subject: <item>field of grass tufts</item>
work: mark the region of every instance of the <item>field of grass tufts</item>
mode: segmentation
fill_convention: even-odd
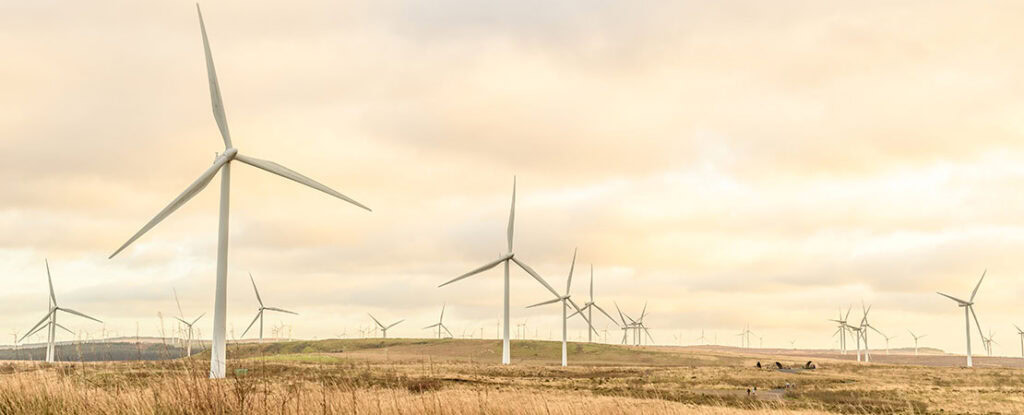
[[[753,368],[757,360],[798,367],[805,359],[792,353],[773,356],[696,349],[657,347],[639,348],[594,344],[570,344],[570,368],[559,367],[560,343],[539,341],[513,342],[513,366],[499,366],[500,342],[489,340],[358,339],[232,345],[229,349],[229,379],[207,380],[208,357],[144,362],[85,362],[50,364],[8,361],[0,364],[0,414],[41,413],[82,414],[223,414],[227,413],[428,414],[597,414],[630,413],[725,414],[741,413],[800,414],[840,414],[1024,413],[1024,370],[1012,368],[961,368],[851,363],[847,361],[815,358],[819,369],[784,371]]]

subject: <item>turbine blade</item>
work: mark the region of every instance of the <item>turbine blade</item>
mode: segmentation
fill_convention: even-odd
[[[386,327],[386,329],[389,329],[395,326],[404,321],[404,319],[403,319],[396,322]]]
[[[562,298],[554,298],[554,299],[535,304],[527,306],[526,308],[531,308],[544,305],[555,303],[562,300]]]
[[[647,334],[648,339],[650,340],[652,344],[656,342],[654,340],[650,333],[646,327],[642,327],[643,331]]]
[[[372,314],[368,313],[368,314],[379,327],[384,328],[384,325],[379,322]]]
[[[102,321],[74,310],[66,308],[55,308],[55,310],[58,310],[67,312],[88,319],[101,323],[102,323]]]
[[[568,302],[576,311],[575,313],[580,315],[587,323],[589,327],[592,327],[592,324],[591,324],[589,319],[583,314],[583,310],[579,307],[577,303],[570,298],[567,298]]]
[[[567,297],[570,293],[570,289],[574,271],[574,267],[577,254],[577,249],[574,249],[574,252],[569,273],[567,280],[567,284],[565,296],[566,295]]]
[[[160,222],[179,208],[204,189],[212,179],[222,165],[228,162],[229,158],[221,156],[205,171],[179,195],[127,241],[107,258],[112,258]]]
[[[848,307],[848,310],[845,317],[843,319],[844,321],[848,321],[848,319],[849,315],[852,310],[852,305]]]
[[[608,318],[614,322],[615,322],[614,318],[608,314],[605,310],[595,303],[591,303],[591,305],[597,309]]]
[[[180,302],[176,293],[176,289],[172,288],[172,292],[173,292],[177,307],[179,311],[179,315],[182,319],[184,317],[182,309],[180,305]]]
[[[190,325],[190,326],[193,325],[201,319],[205,314],[206,313],[202,313],[194,320],[193,321]]]
[[[259,318],[262,313],[261,309],[256,315],[248,327],[243,332],[241,336],[243,338],[244,338],[246,334],[251,328],[254,324]]]
[[[971,314],[975,320],[977,329],[982,339],[986,339],[981,329],[980,324],[973,308],[973,306],[967,306],[970,310]]]
[[[555,296],[557,297],[559,296],[558,292],[551,287],[544,279],[531,268],[513,256],[511,260],[515,263],[534,278],[546,288]]]
[[[252,285],[259,304],[261,308],[263,308],[263,304],[256,285],[250,271],[249,275]]]
[[[54,325],[58,328],[62,329],[67,332],[73,335],[75,335],[75,333],[69,329],[59,324]]]
[[[188,322],[182,319],[175,316],[176,317],[172,317],[187,326],[191,326],[192,325]]]
[[[30,329],[27,332],[19,341],[23,340],[36,332],[37,332],[40,327],[46,322],[54,311],[52,308],[39,322]]]
[[[515,212],[516,190],[516,178],[514,175],[513,189],[509,219],[507,229],[507,242],[508,252],[513,252],[513,238],[514,230]]]
[[[647,302],[645,302],[642,313],[640,316],[639,320],[642,321],[646,315]]]
[[[617,302],[613,302],[620,317],[621,322],[622,326],[625,326],[626,325],[625,320],[623,316],[623,314],[620,309],[617,305]]]
[[[199,17],[203,42],[208,75],[210,92],[213,112],[216,122],[220,131],[226,148],[231,148],[232,146],[221,95],[213,60],[204,23],[199,5],[197,3],[197,10]]]
[[[428,329],[440,326],[441,324],[442,323],[438,323],[431,325],[421,328],[424,329]]]
[[[448,333],[449,337],[455,338],[454,337],[454,335],[452,333],[445,325],[441,324],[441,327]]]
[[[935,292],[938,294],[953,300],[959,303],[960,304],[969,304],[968,302],[949,295],[941,292]]]
[[[438,286],[441,287],[450,284],[457,281],[477,274],[486,271],[511,258],[513,254],[507,254],[496,260],[478,268],[461,275]]]
[[[295,171],[274,162],[245,156],[238,153],[235,157],[239,161],[307,186],[348,202],[366,210],[373,212],[370,208],[314,180]]]
[[[44,259],[44,264],[45,262],[47,274],[49,287],[50,297],[53,306],[56,306],[57,302],[56,303],[55,295],[52,283],[52,279],[47,259]]]
[[[983,271],[983,274],[979,280],[976,286],[972,292],[972,294],[970,298],[970,302],[974,302],[973,301],[978,290],[987,272],[987,269]]]
[[[26,334],[18,341],[19,343],[25,339],[37,333],[43,329],[49,327],[51,323],[47,323],[40,326],[30,331]]]
[[[264,310],[267,310],[281,312],[296,315],[299,313],[275,307],[264,307]]]
[[[443,304],[441,313],[439,321],[440,322],[438,323],[443,322],[443,318],[445,310],[446,304]]]

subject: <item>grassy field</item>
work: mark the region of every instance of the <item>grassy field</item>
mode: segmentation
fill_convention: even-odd
[[[570,344],[570,368],[559,367],[559,342],[513,341],[513,366],[498,366],[501,342],[490,340],[359,339],[232,345],[229,349],[229,380],[207,380],[208,356],[149,362],[83,362],[49,365],[36,362],[0,362],[0,413],[125,414],[319,413],[338,414],[492,414],[663,413],[702,414],[763,413],[790,414],[855,413],[1024,413],[1024,368],[1006,367],[957,368],[955,355],[921,356],[922,364],[858,364],[823,352],[753,351],[720,348],[630,347],[591,344]],[[756,369],[753,364],[780,362],[793,369],[810,359],[816,361],[817,370]],[[891,355],[887,359],[913,363],[915,356]],[[757,387],[757,393],[748,395],[747,389]],[[935,364],[944,358],[948,365]]]

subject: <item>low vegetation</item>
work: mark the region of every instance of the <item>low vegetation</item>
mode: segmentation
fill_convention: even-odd
[[[571,368],[558,367],[559,343],[531,341],[513,343],[514,366],[497,365],[501,342],[482,340],[361,339],[231,345],[228,380],[206,380],[207,356],[148,362],[79,362],[69,363],[7,362],[0,364],[0,413],[125,414],[325,413],[330,414],[476,414],[665,413],[700,414],[765,413],[787,414],[866,413],[932,414],[937,413],[1024,413],[1024,370],[1007,368],[963,368],[873,364],[863,365],[837,360],[816,360],[819,369],[783,371],[753,368],[757,360],[799,367],[802,358],[743,355],[729,352],[675,348],[637,348],[603,345],[582,345],[570,348]]]

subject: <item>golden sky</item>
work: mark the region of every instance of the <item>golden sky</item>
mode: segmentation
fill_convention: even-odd
[[[499,269],[440,289],[435,286],[502,253],[513,175],[519,179],[515,251],[557,287],[562,287],[574,246],[580,250],[573,295],[586,299],[587,265],[594,263],[597,303],[636,315],[647,300],[651,330],[660,343],[692,342],[703,328],[729,345],[746,323],[771,346],[829,347],[836,308],[871,303],[873,324],[906,347],[909,329],[929,334],[923,345],[963,351],[962,313],[935,290],[967,297],[984,268],[990,270],[976,305],[983,329],[995,331],[998,354],[1016,354],[1013,325],[1022,293],[1024,181],[1024,101],[1022,5],[1016,2],[676,2],[298,2],[228,1],[202,4],[234,142],[241,152],[294,168],[374,208],[373,214],[238,163],[233,171],[228,320],[239,336],[257,307],[245,273],[252,272],[268,305],[297,310],[302,316],[267,319],[293,325],[295,336],[324,338],[371,325],[367,311],[384,320],[407,319],[392,336],[423,336],[445,301],[449,327],[493,335],[502,304]],[[216,183],[113,260],[106,257],[197,177],[223,148],[212,116],[195,7],[190,2],[103,2],[42,1],[0,4],[0,181],[0,330],[23,332],[46,311],[45,258],[49,258],[60,303],[103,319],[118,334],[159,334],[158,312],[176,314],[171,289],[177,288],[188,316],[212,310],[217,211]],[[521,307],[546,299],[544,290],[521,272],[513,272],[512,316],[544,337],[559,327],[557,306],[526,310]],[[67,327],[99,333],[100,325],[65,316]]]

